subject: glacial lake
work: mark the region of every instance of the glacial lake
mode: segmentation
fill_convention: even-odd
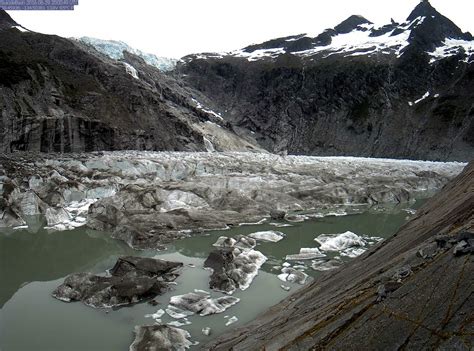
[[[285,233],[286,237],[279,242],[259,242],[255,249],[262,252],[268,259],[248,289],[233,293],[242,300],[223,313],[203,317],[195,315],[188,318],[192,324],[182,327],[190,332],[192,341],[200,343],[195,349],[222,333],[249,321],[302,286],[279,280],[277,276],[282,272],[274,266],[281,266],[285,261],[286,255],[299,253],[300,248],[319,247],[314,240],[320,234],[334,234],[350,231],[362,236],[388,238],[411,217],[410,210],[418,208],[423,201],[418,201],[409,205],[365,209],[362,213],[310,219],[299,223],[284,222],[293,226],[280,228],[269,224],[246,225],[226,230],[209,232],[178,241],[165,251],[134,251],[124,244],[111,238],[106,234],[82,228],[65,232],[49,232],[43,229],[0,230],[0,351],[25,351],[29,350],[52,351],[109,351],[127,350],[133,339],[134,325],[149,325],[155,323],[154,319],[144,316],[166,308],[171,297],[192,292],[196,289],[210,291],[208,287],[210,272],[203,269],[203,262],[214,248],[212,244],[221,236],[246,235],[258,231],[273,230]],[[160,305],[154,306],[144,303],[118,309],[99,310],[88,307],[79,302],[65,303],[51,297],[51,293],[70,273],[87,271],[95,273],[102,273],[113,266],[117,258],[126,255],[137,255],[160,258],[185,263],[174,290],[156,298]],[[311,261],[307,261],[305,272],[310,276],[307,283],[321,272],[311,269]],[[205,327],[211,327],[211,336],[205,336],[201,331]],[[236,323],[226,326],[227,321],[234,316],[239,319]],[[163,323],[172,322],[172,318],[165,314],[162,318]],[[345,264],[350,264],[351,258],[341,257]],[[282,289],[281,284],[292,288],[289,292]],[[212,292],[213,298],[224,294]]]

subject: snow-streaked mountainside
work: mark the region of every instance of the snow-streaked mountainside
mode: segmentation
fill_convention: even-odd
[[[226,54],[191,55],[163,66],[159,58],[135,50],[125,43],[86,38],[72,40],[25,31],[4,11],[0,11],[0,102],[4,107],[0,127],[0,148],[5,151],[49,151],[140,150],[219,151],[266,150],[274,153],[325,156],[355,156],[469,161],[474,153],[474,86],[473,37],[435,10],[428,1],[423,0],[402,24],[394,22],[380,27],[361,16],[353,16],[318,35],[302,34],[273,40]],[[166,70],[175,67],[172,72],[164,74],[157,67]]]
[[[176,59],[165,57],[160,57],[153,54],[143,52],[130,46],[126,43],[121,41],[105,40],[89,37],[82,37],[77,39],[86,44],[93,46],[95,49],[113,59],[118,60],[123,60],[124,58],[123,52],[126,51],[144,59],[146,63],[157,68],[161,71],[170,71],[174,69],[178,60]]]
[[[449,160],[471,160],[474,153],[474,40],[470,33],[464,33],[457,25],[437,11],[428,0],[422,0],[402,23],[394,22],[379,27],[360,15],[351,16],[338,25],[319,34],[300,34],[271,40],[226,53],[207,53],[185,56],[177,65],[177,70],[185,81],[205,95],[213,103],[209,107],[220,112],[223,119],[231,123],[240,135],[253,138],[267,150],[292,154],[321,155],[349,155]]]
[[[403,23],[392,22],[382,26],[378,26],[361,16],[355,15],[350,17],[335,27],[327,30],[315,37],[307,33],[272,40],[227,53],[219,53],[192,55],[185,59],[200,58],[222,58],[228,56],[244,58],[251,62],[264,59],[275,59],[285,54],[290,54],[303,57],[311,57],[311,59],[326,58],[333,55],[350,56],[368,56],[391,55],[400,58],[411,45],[415,43],[422,46],[427,53],[432,57],[432,63],[440,59],[462,53],[466,62],[474,61],[474,41],[471,33],[463,33],[455,24],[435,10],[428,1],[422,1]]]

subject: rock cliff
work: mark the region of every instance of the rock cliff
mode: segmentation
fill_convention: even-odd
[[[36,33],[19,26],[4,10],[0,10],[0,152],[29,151],[54,152],[76,152],[102,150],[150,150],[201,151],[208,149],[217,150],[252,150],[257,148],[235,135],[229,125],[218,116],[205,109],[206,99],[197,92],[145,62],[141,57],[125,52],[121,60],[112,59],[80,41]]]

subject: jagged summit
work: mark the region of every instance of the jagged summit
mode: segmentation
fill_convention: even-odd
[[[308,34],[301,34],[270,40],[260,44],[251,45],[243,49],[228,53],[195,55],[188,56],[184,60],[191,60],[195,58],[204,58],[220,59],[226,57],[233,57],[244,58],[249,61],[274,60],[285,54],[290,54],[304,58],[317,59],[323,59],[340,56],[346,57],[350,56],[371,57],[401,58],[407,52],[425,52],[432,57],[432,62],[461,53],[462,60],[469,62],[474,61],[474,42],[471,33],[465,33],[450,20],[438,12],[428,0],[423,0],[412,11],[405,22],[399,23],[393,20],[389,24],[379,27],[360,15],[352,15],[333,28],[328,29],[315,37]]]
[[[371,24],[373,23],[362,16],[358,15],[352,15],[335,27],[334,28],[334,29],[337,33],[342,34],[348,33],[356,29],[361,25],[366,24]]]
[[[0,30],[8,29],[14,26],[18,26],[18,25],[11,17],[6,11],[1,8],[0,9]]]
[[[436,9],[434,8],[428,0],[422,0],[415,8],[410,14],[407,19],[407,21],[411,21],[417,18],[417,17],[432,16],[440,15]]]
[[[31,32],[25,28],[12,19],[12,17],[4,10],[0,7],[0,31],[9,29],[14,28],[20,31],[21,32]]]
[[[413,29],[410,34],[409,42],[416,45],[421,49],[430,52],[435,50],[447,40],[453,39],[466,41],[470,41],[474,38],[468,33],[463,33],[461,29],[452,21],[438,12],[428,1],[422,1],[411,13],[407,20],[413,21],[419,18],[421,22],[420,25]]]

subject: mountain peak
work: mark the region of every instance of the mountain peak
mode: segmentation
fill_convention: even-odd
[[[408,21],[412,21],[419,17],[423,17],[434,16],[439,15],[438,11],[434,8],[428,0],[421,0],[421,1],[415,8],[411,13],[407,19]]]
[[[1,8],[0,9],[0,30],[12,28],[10,27],[14,26],[18,26],[18,25],[11,17],[6,11]]]
[[[333,28],[335,29],[337,33],[342,34],[348,33],[352,31],[362,24],[372,24],[372,22],[371,22],[362,16],[358,15],[352,15],[335,27]]]
[[[447,39],[472,40],[472,36],[467,33],[463,33],[459,27],[449,19],[441,14],[432,6],[428,0],[422,0],[411,13],[407,20],[416,24],[412,27],[409,42],[426,51],[433,51]]]

